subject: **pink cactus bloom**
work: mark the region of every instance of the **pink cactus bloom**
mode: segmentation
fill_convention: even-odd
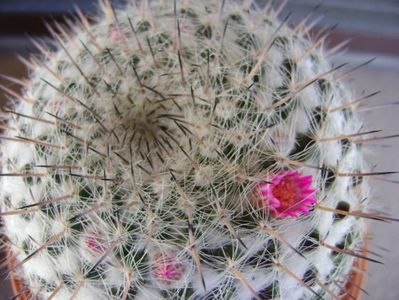
[[[257,185],[258,193],[256,204],[261,208],[267,209],[272,216],[279,218],[285,218],[290,217],[297,218],[302,215],[308,215],[317,201],[316,197],[314,196],[315,190],[312,186],[313,176],[302,176],[299,171],[288,171],[279,174],[274,177],[268,183],[261,183]]]
[[[106,244],[105,240],[96,234],[92,234],[91,236],[86,239],[86,244],[89,250],[92,252],[97,254],[102,253],[106,250],[106,248],[105,244]]]
[[[160,283],[168,285],[179,280],[183,277],[185,270],[185,266],[174,258],[166,254],[159,254],[154,257],[153,274],[154,276]]]

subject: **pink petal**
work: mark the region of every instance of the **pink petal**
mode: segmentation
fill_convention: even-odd
[[[308,215],[317,200],[314,196],[316,191],[312,186],[313,180],[313,176],[302,176],[298,170],[293,170],[280,173],[267,181],[270,183],[260,183],[257,187],[260,193],[257,194],[262,198],[257,200],[258,205],[262,208],[266,208],[270,215],[281,218],[292,217],[297,218],[301,215]]]

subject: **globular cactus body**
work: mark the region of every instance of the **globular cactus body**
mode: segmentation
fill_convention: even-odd
[[[340,66],[334,67],[325,59],[324,36],[312,43],[305,21],[292,29],[278,19],[278,12],[269,6],[260,11],[246,2],[238,5],[232,1],[182,1],[175,4],[143,1],[139,6],[129,5],[123,9],[113,9],[108,2],[101,2],[101,13],[91,24],[82,16],[68,31],[60,27],[53,30],[58,51],[42,49],[43,57],[30,61],[30,78],[10,115],[2,142],[1,208],[10,247],[19,262],[17,268],[32,292],[42,299],[337,299],[342,293],[363,235],[363,221],[349,212],[364,210],[369,192],[361,174],[366,170],[361,147],[353,138],[360,136],[362,126],[351,108],[352,96],[339,79]]]

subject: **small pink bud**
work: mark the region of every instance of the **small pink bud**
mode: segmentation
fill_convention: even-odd
[[[272,216],[280,218],[292,217],[296,218],[302,215],[308,215],[317,201],[314,195],[316,190],[312,187],[313,176],[302,176],[299,171],[287,171],[277,175],[267,182],[258,184],[257,187],[256,205],[260,208],[267,209]]]
[[[111,29],[110,38],[112,42],[113,43],[117,43],[121,42],[124,36],[123,32],[122,31],[119,27],[114,27]]]
[[[180,280],[183,276],[185,271],[185,267],[183,263],[178,261],[173,257],[163,253],[155,256],[154,258],[153,269],[152,267],[154,277],[161,283],[167,285]]]
[[[89,250],[94,253],[103,253],[106,249],[106,241],[97,234],[92,234],[87,238],[86,243],[86,244]]]

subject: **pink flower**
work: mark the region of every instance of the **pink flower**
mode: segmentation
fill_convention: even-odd
[[[173,257],[163,253],[155,256],[154,260],[153,269],[152,267],[154,277],[161,283],[167,285],[179,280],[183,277],[185,271],[185,267],[183,263],[178,261]]]
[[[267,209],[272,216],[280,218],[292,217],[296,218],[302,215],[308,215],[317,200],[314,195],[316,190],[312,187],[313,176],[302,176],[299,171],[288,171],[279,174],[272,178],[271,181],[264,183],[257,184],[258,194],[256,204],[261,208]]]

